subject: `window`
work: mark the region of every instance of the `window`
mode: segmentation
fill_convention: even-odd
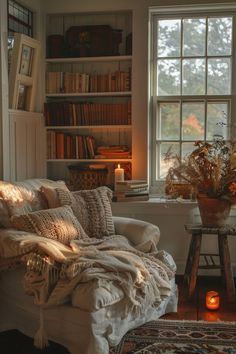
[[[33,37],[33,12],[31,11],[27,8],[12,0],[8,0],[8,71],[10,71],[10,67],[12,50],[14,45],[14,34],[15,32],[25,34],[31,37]]]
[[[8,0],[8,31],[11,36],[16,32],[25,34],[32,37],[33,35],[33,14],[30,10],[16,2],[11,0]]]
[[[195,140],[204,140],[211,141],[215,136],[219,135],[229,140],[231,132],[229,131],[232,107],[234,99],[233,93],[233,69],[233,32],[234,14],[218,12],[212,13],[194,12],[189,13],[185,12],[174,15],[169,13],[163,14],[152,13],[151,20],[151,62],[150,68],[151,98],[152,103],[151,114],[152,133],[151,137],[152,145],[152,162],[151,167],[152,185],[165,178],[169,166],[164,159],[166,152],[170,149],[183,157],[193,149]]]

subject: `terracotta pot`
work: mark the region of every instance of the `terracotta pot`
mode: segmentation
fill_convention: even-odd
[[[199,195],[197,198],[200,215],[202,220],[202,224],[203,226],[214,227],[219,227],[224,226],[229,216],[231,207],[231,203],[229,200],[223,199],[214,198],[210,198],[204,195]]]

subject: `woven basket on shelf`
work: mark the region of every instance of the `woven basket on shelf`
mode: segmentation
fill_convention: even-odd
[[[93,189],[98,187],[101,186],[106,185],[107,181],[107,174],[108,172],[107,168],[101,169],[85,169],[75,165],[74,166],[72,165],[73,166],[68,166],[69,172],[69,185],[71,190]]]

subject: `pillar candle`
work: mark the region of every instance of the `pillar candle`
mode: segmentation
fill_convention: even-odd
[[[118,166],[115,170],[115,183],[117,183],[119,181],[124,181],[124,169],[122,168],[120,168],[120,164],[118,164]]]

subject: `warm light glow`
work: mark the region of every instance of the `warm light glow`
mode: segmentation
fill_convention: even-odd
[[[118,169],[120,169],[120,164],[118,164]]]
[[[220,302],[220,298],[218,292],[214,291],[208,291],[206,295],[206,308],[210,310],[217,310],[219,308]]]

